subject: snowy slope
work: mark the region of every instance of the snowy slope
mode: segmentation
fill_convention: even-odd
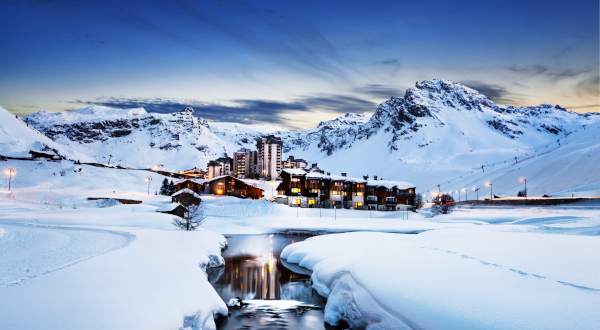
[[[256,149],[256,140],[260,139],[262,136],[270,134],[281,135],[290,134],[289,130],[275,125],[248,125],[236,123],[218,122],[212,122],[209,124],[213,133],[221,139],[239,147],[242,148]]]
[[[57,113],[39,112],[25,116],[24,120],[54,140],[69,146],[81,152],[92,155],[101,162],[128,166],[142,168],[157,166],[170,170],[179,171],[195,167],[205,168],[208,161],[235,151],[237,147],[220,139],[212,132],[204,119],[196,117],[192,108],[187,108],[178,113],[164,114],[147,113],[144,109],[119,110],[103,107],[94,106],[74,111]]]
[[[29,157],[29,150],[40,151],[48,151],[63,157],[63,158],[88,162],[93,162],[94,159],[70,148],[55,142],[28,125],[0,106],[0,155],[12,157]]]
[[[490,195],[490,189],[484,185],[487,181],[493,183],[493,193],[502,197],[516,196],[520,190],[524,189],[524,183],[520,181],[520,177],[527,179],[527,188],[530,196],[541,196],[545,194],[556,197],[560,196],[569,197],[573,194],[577,196],[600,196],[600,171],[597,166],[600,162],[600,122],[597,122],[561,140],[560,145],[556,142],[546,146],[530,150],[516,160],[512,159],[488,167],[484,172],[479,168],[460,176],[444,179],[441,183],[441,191],[455,191],[464,188],[469,190],[469,196],[462,194],[463,198],[475,199],[477,195],[472,193],[473,187],[480,188],[479,198]],[[422,187],[423,191],[430,189],[426,192],[438,191],[438,187],[433,185],[429,187]]]
[[[338,132],[338,138],[332,139],[330,135],[324,136],[335,143],[326,144],[331,148],[322,148],[315,142],[294,145],[288,142],[288,153],[318,163],[320,168],[333,172],[347,172],[349,176],[375,175],[389,179],[410,181],[417,185],[418,190],[427,189],[459,176],[468,174],[482,166],[489,167],[498,162],[504,163],[515,157],[520,159],[543,146],[558,145],[558,140],[599,121],[600,115],[591,113],[585,115],[569,111],[557,106],[543,105],[536,107],[519,108],[496,105],[488,98],[474,90],[455,82],[443,80],[434,80],[417,83],[415,88],[408,89],[404,97],[400,98],[393,97],[379,106],[367,123],[351,125]],[[307,131],[297,132],[296,141],[310,141]]]

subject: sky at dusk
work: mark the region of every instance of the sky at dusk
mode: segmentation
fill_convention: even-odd
[[[247,1],[59,1],[0,0],[0,105],[18,115],[41,111],[62,111],[97,105],[119,108],[143,107],[150,112],[170,113],[192,105],[197,115],[212,121],[273,124],[293,129],[314,128],[319,121],[331,119],[349,112],[373,112],[378,104],[392,96],[401,96],[418,81],[439,78],[457,81],[484,93],[497,103],[524,106],[546,103],[557,104],[577,112],[599,112],[599,1]]]

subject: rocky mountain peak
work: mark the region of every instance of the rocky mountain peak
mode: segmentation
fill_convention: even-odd
[[[193,115],[194,115],[194,109],[191,107],[187,107],[185,108],[179,112],[180,114]]]

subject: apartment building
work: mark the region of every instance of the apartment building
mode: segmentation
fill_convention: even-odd
[[[288,204],[303,207],[339,207],[359,209],[392,210],[402,209],[409,205],[413,205],[416,197],[414,184],[399,181],[377,180],[376,175],[373,180],[347,177],[346,173],[339,175],[324,174],[319,172],[309,172],[299,169],[283,169],[281,176],[282,182],[277,189],[279,195],[286,195]]]
[[[286,168],[295,168],[302,169],[307,168],[308,164],[304,159],[297,159],[293,156],[290,155],[287,160],[283,162],[283,167]]]
[[[268,135],[257,142],[257,153],[258,157],[257,168],[257,172],[259,176],[268,180],[275,180],[280,176],[282,169],[282,151],[283,143],[281,139],[272,135]]]
[[[245,148],[243,148],[234,153],[233,162],[233,173],[235,177],[243,179],[248,178],[254,178],[257,172],[258,158],[258,152]]]
[[[208,178],[209,179],[225,175],[233,175],[234,171],[233,170],[233,159],[226,155],[215,160],[209,161],[207,166]]]

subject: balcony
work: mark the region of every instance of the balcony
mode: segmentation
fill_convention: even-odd
[[[386,200],[386,201],[385,205],[388,206],[392,205],[396,205],[398,204],[397,201],[393,200]]]
[[[375,205],[377,204],[377,200],[367,199],[369,200],[366,200],[365,204],[370,205]]]

